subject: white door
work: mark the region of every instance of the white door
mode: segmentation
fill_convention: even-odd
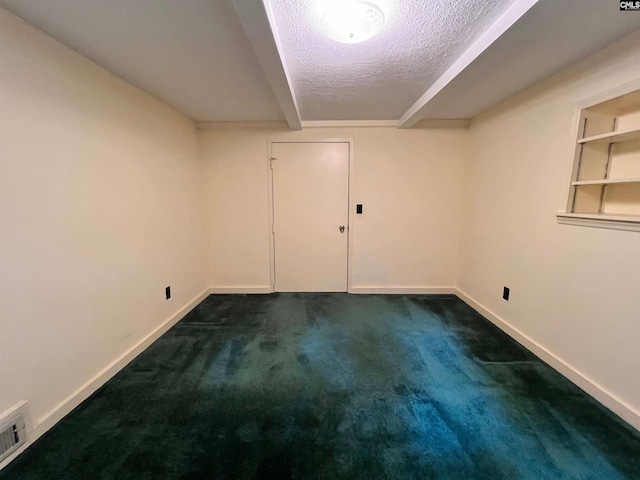
[[[347,278],[349,175],[349,143],[272,143],[274,233],[275,251],[275,290],[281,292],[347,292]]]

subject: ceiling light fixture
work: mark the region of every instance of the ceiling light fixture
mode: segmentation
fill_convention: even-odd
[[[384,26],[385,16],[382,10],[376,5],[368,1],[352,0],[341,0],[333,2],[327,7],[321,20],[321,30],[324,35],[333,40],[343,43],[352,44],[362,42],[371,38],[381,32]]]

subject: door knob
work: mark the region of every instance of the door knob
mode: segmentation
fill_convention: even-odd
[[[343,225],[342,224],[339,228],[339,229],[342,234],[345,230],[345,226]]]

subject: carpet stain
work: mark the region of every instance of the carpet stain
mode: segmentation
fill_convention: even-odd
[[[455,296],[310,294],[274,294],[270,295],[212,295],[0,473],[0,480],[77,479],[502,479],[640,479],[640,434],[475,312]]]

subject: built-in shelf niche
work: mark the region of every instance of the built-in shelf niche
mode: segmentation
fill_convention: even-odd
[[[575,150],[574,163],[566,212],[558,213],[558,219],[562,223],[640,231],[640,90],[586,108],[581,111]]]

